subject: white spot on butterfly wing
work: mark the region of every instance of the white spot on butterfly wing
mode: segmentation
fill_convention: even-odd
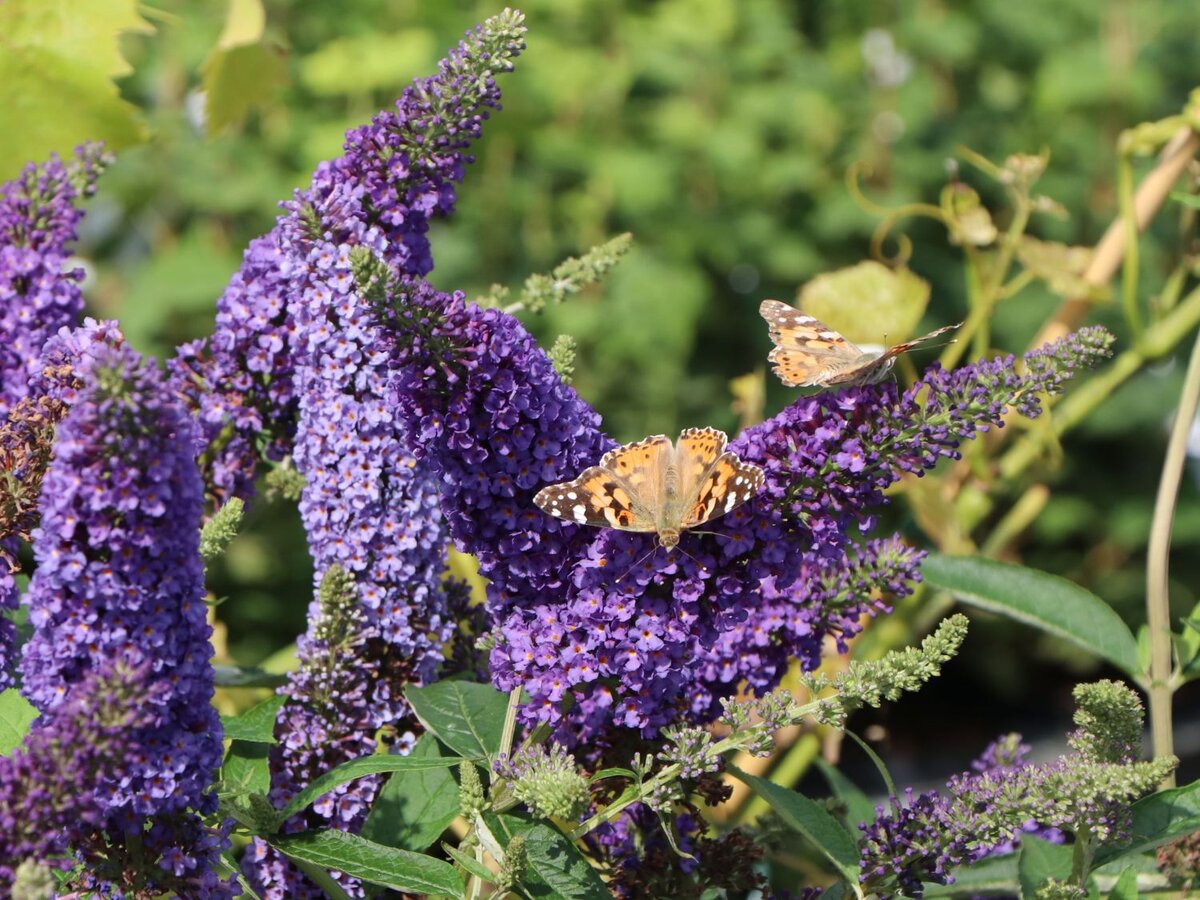
[[[582,504],[578,504],[573,507],[573,515],[576,521],[582,524],[586,523],[587,519],[586,514],[586,507]],[[573,493],[570,498],[574,499]]]

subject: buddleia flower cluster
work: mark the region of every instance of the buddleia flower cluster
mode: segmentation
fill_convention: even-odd
[[[389,299],[400,358],[394,391],[417,456],[438,471],[442,507],[458,549],[475,555],[489,584],[488,605],[496,637],[491,654],[492,680],[502,691],[522,687],[531,696],[522,720],[554,724],[560,737],[601,751],[624,730],[647,739],[675,721],[709,722],[743,679],[758,693],[775,686],[795,657],[808,669],[817,665],[825,635],[842,642],[859,629],[861,614],[887,608],[887,598],[905,595],[917,577],[918,554],[893,537],[858,541],[884,500],[882,491],[904,473],[924,471],[983,429],[1001,426],[1005,410],[1015,406],[1032,413],[1037,392],[1058,387],[1071,369],[1103,358],[1111,338],[1101,330],[1087,330],[1029,355],[1022,373],[1014,360],[988,361],[947,373],[935,368],[909,390],[879,384],[803,398],[731,442],[730,449],[767,472],[762,494],[707,526],[714,534],[685,533],[679,554],[655,548],[653,536],[579,526],[544,515],[531,501],[540,487],[573,478],[615,444],[600,430],[597,414],[559,377],[550,359],[515,318],[408,278],[396,284]]]
[[[68,249],[83,215],[77,201],[92,194],[98,177],[107,159],[99,145],[84,145],[67,162],[54,155],[47,163],[27,165],[17,178],[0,185],[0,334],[5,337],[0,343],[0,691],[11,685],[15,630],[6,612],[17,609],[19,594],[15,577],[19,540],[27,539],[36,519],[36,504],[55,426],[64,411],[60,402],[30,392],[30,381],[40,379],[39,361],[42,344],[62,327],[76,325],[83,313],[82,269],[68,266]]]
[[[420,465],[409,448],[390,383],[394,380],[393,335],[381,325],[372,296],[401,272],[427,272],[431,264],[425,232],[429,216],[453,209],[452,182],[461,177],[465,148],[478,136],[486,110],[499,104],[492,71],[502,71],[522,48],[520,16],[506,14],[484,23],[450,54],[436,77],[419,81],[405,92],[394,111],[347,135],[347,156],[318,169],[311,189],[297,196],[272,235],[287,274],[282,294],[289,390],[285,420],[292,422],[291,459],[302,482],[300,508],[318,583],[336,571],[337,586],[319,590],[349,593],[336,614],[352,625],[353,639],[333,646],[318,632],[336,617],[320,595],[310,608],[309,632],[299,643],[300,668],[282,690],[288,699],[277,717],[279,742],[272,756],[272,799],[280,806],[321,772],[343,761],[379,751],[380,735],[391,735],[390,752],[407,752],[418,725],[402,695],[403,687],[432,679],[466,596],[460,587],[442,587],[446,541],[431,469]],[[304,821],[349,830],[361,828],[381,779],[360,779],[315,802]],[[246,872],[264,897],[315,895],[316,887],[261,841],[246,861]]]
[[[876,821],[859,825],[863,833],[861,862],[863,890],[884,895],[920,896],[926,883],[946,884],[953,880],[951,868],[1014,849],[1022,831],[1060,842],[1067,838],[1085,845],[1084,856],[1089,860],[1099,845],[1125,841],[1130,825],[1130,806],[1137,798],[1152,791],[1177,765],[1173,757],[1138,762],[1142,721],[1141,702],[1130,689],[1119,683],[1103,681],[1076,687],[1076,729],[1070,736],[1071,751],[1044,765],[1027,761],[1018,737],[1010,736],[992,747],[968,771],[949,780],[944,791],[931,791],[915,797],[911,790],[878,809]]]
[[[5,420],[14,406],[28,394],[28,381],[39,374],[35,365],[44,342],[62,327],[77,325],[83,313],[83,299],[80,287],[84,272],[78,267],[67,268],[69,253],[67,247],[76,237],[76,229],[83,215],[76,201],[93,193],[96,181],[107,159],[99,145],[83,145],[69,162],[53,155],[47,163],[27,165],[16,179],[0,185],[0,333],[6,338],[0,344],[0,421]]]
[[[215,332],[211,337],[182,347],[171,364],[180,389],[190,396],[201,421],[207,485],[217,499],[250,495],[260,462],[260,443],[266,456],[278,461],[290,452],[301,394],[296,383],[296,306],[306,290],[305,253],[290,244],[298,233],[334,245],[365,246],[397,272],[424,275],[433,267],[427,235],[430,219],[453,212],[455,187],[472,157],[465,152],[478,137],[490,112],[500,107],[495,75],[509,70],[524,47],[525,29],[522,14],[506,10],[475,29],[439,65],[439,74],[418,80],[403,92],[392,110],[380,113],[368,124],[347,132],[342,156],[317,167],[311,185],[288,202],[273,231],[251,242],[242,264],[218,302]]]
[[[53,337],[42,350],[47,372],[68,364],[75,377],[44,389],[70,407],[57,430],[54,457],[44,476],[39,525],[32,536],[37,566],[26,596],[33,633],[21,651],[22,692],[65,740],[94,726],[82,721],[74,732],[61,709],[81,714],[75,692],[90,684],[97,690],[113,690],[114,665],[135,682],[119,687],[125,696],[140,697],[135,724],[121,732],[121,766],[97,766],[92,779],[74,785],[80,809],[91,809],[83,825],[102,838],[103,859],[91,861],[80,877],[81,888],[109,895],[139,887],[197,897],[231,897],[236,891],[212,873],[224,839],[205,830],[201,817],[216,811],[216,796],[208,789],[221,760],[221,724],[211,704],[213,680],[199,538],[203,488],[193,457],[195,439],[191,417],[171,394],[157,368],[126,345],[114,324],[89,323]],[[36,817],[36,803],[25,812]]]

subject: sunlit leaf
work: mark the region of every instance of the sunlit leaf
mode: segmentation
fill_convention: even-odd
[[[21,744],[38,712],[14,687],[0,693],[0,755],[7,755]]]
[[[842,876],[853,883],[858,883],[858,851],[853,838],[821,805],[801,794],[740,770],[731,765],[729,769],[730,773],[744,782],[760,797],[768,803],[784,823],[804,836],[834,865]]]
[[[377,754],[348,761],[322,774],[294,796],[280,813],[280,819],[285,820],[305,808],[321,796],[341,784],[368,775],[384,773],[415,772],[450,767],[460,763],[461,759],[449,757],[437,757],[415,758],[408,756]]]
[[[410,687],[404,694],[423,725],[447,745],[466,758],[493,760],[499,750],[502,730],[508,703],[507,696],[488,685],[456,680],[442,681],[423,687]]]
[[[893,270],[875,261],[864,261],[854,266],[820,275],[806,283],[800,291],[798,304],[801,309],[856,343],[877,344],[894,344],[914,336],[929,299],[930,287],[926,281],[905,268]]]
[[[962,602],[1004,615],[1071,642],[1114,664],[1133,677],[1139,674],[1138,654],[1136,640],[1123,621],[1102,599],[1064,578],[1024,567],[976,557],[953,557],[930,553],[921,566],[923,578],[933,586],[950,591]]]
[[[1017,867],[1022,900],[1033,900],[1037,889],[1052,877],[1062,882],[1071,875],[1073,850],[1070,846],[1055,844],[1027,833],[1022,835]]]
[[[150,26],[139,16],[137,0],[96,0],[82,4],[66,0],[8,0],[0,4],[0,169],[0,180],[11,178],[27,161],[45,159],[52,151],[64,155],[84,141],[103,140],[113,150],[144,139],[136,108],[122,99],[112,78],[132,71],[118,48],[121,34],[150,31]]]
[[[238,716],[221,716],[225,738],[253,742],[273,744],[277,742],[274,735],[274,730],[277,713],[287,699],[281,695],[274,695]]]
[[[411,893],[460,896],[463,888],[462,878],[450,863],[426,855],[381,845],[357,835],[334,829],[323,831],[307,831],[292,835],[275,835],[267,839],[271,845],[287,856],[323,867],[338,870],[373,884]]]
[[[432,845],[459,813],[459,786],[450,768],[425,770],[397,772],[391,775],[375,800],[361,831],[363,836],[386,845],[420,852]],[[437,741],[427,733],[421,737],[408,757],[414,759],[440,758]]]

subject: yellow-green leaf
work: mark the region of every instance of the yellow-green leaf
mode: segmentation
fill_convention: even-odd
[[[857,344],[895,344],[913,336],[927,305],[930,289],[929,283],[905,268],[893,270],[875,261],[865,261],[854,266],[823,274],[806,283],[799,294],[799,307]]]

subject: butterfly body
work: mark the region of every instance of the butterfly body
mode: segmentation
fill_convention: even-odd
[[[820,321],[780,301],[764,300],[760,306],[760,313],[770,326],[770,336],[775,345],[768,358],[783,383],[789,386],[810,386],[861,385],[877,383],[887,377],[899,356],[913,348],[958,327],[961,323],[941,328],[923,336],[877,351],[865,351]]]
[[[725,451],[727,436],[714,428],[684,430],[675,444],[665,435],[657,435],[610,450],[597,465],[584,470],[576,479],[544,488],[534,499],[535,504],[550,515],[576,523],[628,531],[656,533],[659,544],[669,551],[678,545],[682,531],[725,514],[757,494],[763,483],[763,470],[741,461],[736,455]]]

